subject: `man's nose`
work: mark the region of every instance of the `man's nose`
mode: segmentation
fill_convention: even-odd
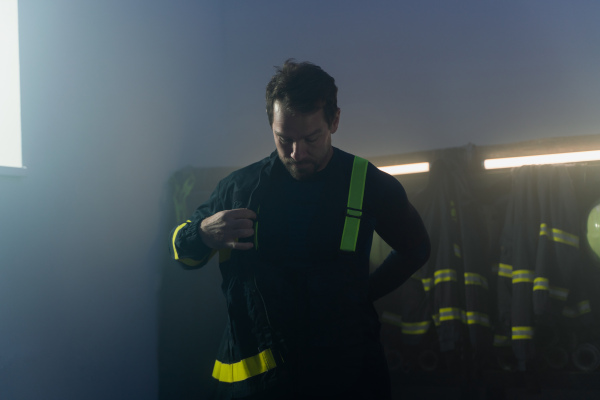
[[[305,145],[301,142],[294,142],[293,145],[291,156],[295,161],[302,161],[306,156],[306,150]]]

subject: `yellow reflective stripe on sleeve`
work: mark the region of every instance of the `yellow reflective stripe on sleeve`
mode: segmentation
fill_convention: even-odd
[[[440,313],[434,316],[434,320],[438,326],[442,322],[446,321],[457,320],[470,325],[477,324],[488,327],[490,326],[489,316],[487,314],[478,312],[466,312],[459,308],[451,307],[446,308],[441,308]]]
[[[534,282],[535,272],[532,270],[515,270],[517,271],[513,271],[512,278],[512,282],[513,284],[526,282],[527,283],[532,283]]]
[[[569,293],[569,289],[557,287],[549,285],[549,281],[547,278],[539,277],[534,278],[534,283],[533,290],[536,291],[541,290],[545,290],[549,292],[550,297],[557,299],[557,300],[566,301]]]
[[[494,337],[493,346],[498,347],[510,346],[511,344],[511,340],[508,336],[499,335],[495,334]]]
[[[550,297],[558,300],[565,301],[567,300],[569,294],[569,290],[565,288],[561,288],[552,286],[550,286]]]
[[[384,311],[381,316],[381,321],[393,325],[400,327],[402,326],[402,320],[401,316],[390,312]]]
[[[579,249],[579,236],[575,235],[559,229],[555,228],[551,228],[545,223],[540,224],[540,236],[548,236],[551,240],[571,246]]]
[[[174,231],[172,238],[172,245],[174,257],[174,259],[179,261],[186,265],[191,266],[195,266],[199,265],[202,261],[194,260],[186,258],[182,259],[180,259],[175,244],[176,237],[178,232],[189,223],[192,222],[189,220],[184,223],[178,226]]]
[[[401,333],[409,335],[415,335],[424,334],[428,331],[431,321],[409,322],[403,322],[401,316],[390,312],[384,311],[381,317],[381,321],[401,328]]]
[[[486,278],[479,274],[475,273],[470,273],[466,272],[465,274],[464,272],[465,284],[468,285],[479,285],[485,288],[486,289],[488,289],[488,282]]]
[[[431,290],[432,286],[432,278],[425,278],[421,280],[422,282],[424,291],[428,292],[429,291]]]
[[[175,247],[175,242],[177,234],[181,229],[189,223],[192,221],[189,221],[189,220],[184,223],[178,226],[174,231],[172,238],[172,245],[174,257],[175,260],[179,260],[179,257],[176,246]]]
[[[427,333],[430,325],[431,321],[424,321],[420,322],[402,322],[402,333],[408,335],[419,335]]]
[[[549,290],[550,286],[549,285],[549,280],[546,278],[540,277],[536,277],[534,280],[534,284],[533,289],[534,291],[539,290]]]
[[[452,200],[450,200],[450,211],[451,217],[454,222],[457,222],[457,211],[455,206],[455,202]]]
[[[263,373],[276,367],[276,362],[270,349],[267,349],[256,355],[231,364],[222,363],[216,359],[212,376],[219,381],[228,383],[239,382]]]
[[[360,219],[362,216],[362,208],[368,161],[362,158],[355,156],[353,164],[348,197],[347,210],[340,248],[343,251],[355,252],[360,226]]]
[[[488,314],[477,312],[468,312],[466,313],[467,319],[467,321],[469,325],[478,324],[486,327],[490,327],[490,323]]]
[[[501,276],[509,278],[512,278],[512,274],[513,268],[511,265],[505,264],[500,263],[499,266],[498,275]]]
[[[515,326],[517,327],[512,327],[512,340],[517,340],[532,339],[533,337],[533,327],[525,326]]]
[[[591,311],[590,301],[588,300],[586,300],[579,303],[578,303],[577,307],[580,314],[581,315],[588,313],[592,312]]]
[[[565,306],[563,309],[563,313],[562,311],[563,316],[570,318],[575,318],[591,312],[591,308],[590,303],[587,299],[577,304],[576,308]]]
[[[455,270],[451,269],[443,269],[445,270],[441,270],[435,271],[434,276],[434,284],[438,284],[442,282],[453,281],[457,281],[457,275]]]
[[[453,307],[449,307],[445,308],[440,308],[439,319],[440,322],[452,320],[458,320],[463,322],[467,322],[467,317],[465,311],[461,309]]]
[[[461,258],[461,249],[459,245],[455,243],[456,244],[453,244],[454,253],[457,258]]]

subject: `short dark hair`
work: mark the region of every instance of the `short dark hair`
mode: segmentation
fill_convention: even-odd
[[[308,62],[297,63],[294,59],[287,59],[282,67],[276,67],[277,71],[266,86],[266,108],[270,126],[273,122],[273,108],[275,101],[279,101],[286,111],[305,113],[312,113],[323,107],[325,120],[330,127],[337,113],[337,87],[333,78],[318,66]]]

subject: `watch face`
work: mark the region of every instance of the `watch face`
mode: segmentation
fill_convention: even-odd
[[[590,211],[588,215],[587,222],[587,240],[590,248],[595,255],[596,256],[596,260],[600,260],[600,200]]]

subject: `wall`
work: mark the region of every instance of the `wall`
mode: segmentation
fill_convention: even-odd
[[[229,108],[235,116],[226,137],[240,143],[227,149],[228,160],[220,160],[222,153],[215,154],[212,165],[241,165],[272,149],[264,108],[264,85],[275,70],[271,66],[280,65],[289,57],[318,63],[335,78],[339,88],[339,104],[342,110],[340,128],[333,138],[334,145],[366,157],[461,146],[471,142],[478,145],[500,144],[547,137],[597,134],[600,118],[600,31],[596,20],[600,12],[600,3],[591,1],[464,1],[460,2],[432,1],[359,2],[310,0],[285,2],[269,0],[260,0],[252,2],[224,1],[225,51],[231,94]]]
[[[25,177],[0,177],[0,398],[8,400],[51,399],[154,399],[158,390],[157,335],[157,299],[168,236],[167,212],[171,207],[167,183],[173,171],[195,162],[209,149],[188,150],[187,141],[201,128],[216,132],[221,111],[216,74],[222,67],[219,55],[219,12],[214,3],[199,2],[129,1],[20,1],[20,27],[24,162],[29,171]]]

